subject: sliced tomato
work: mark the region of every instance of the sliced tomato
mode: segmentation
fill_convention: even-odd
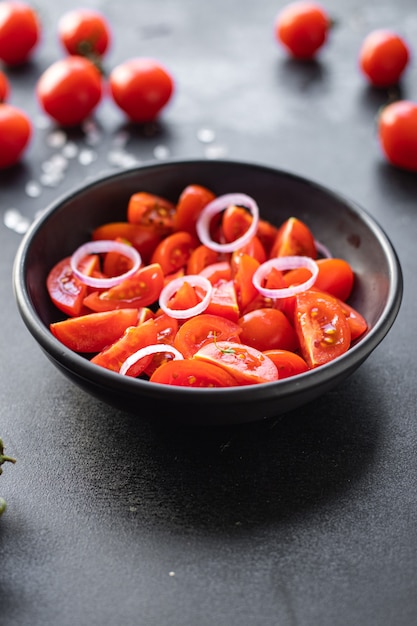
[[[368,327],[366,320],[357,310],[347,303],[343,301],[338,299],[338,301],[347,319],[350,328],[351,334],[351,342],[355,341],[365,333]]]
[[[239,325],[242,330],[240,337],[242,343],[252,346],[258,350],[263,351],[274,349],[281,349],[291,351],[296,351],[299,347],[296,332],[282,311],[274,308],[261,308],[247,313],[239,319]]]
[[[174,340],[174,346],[182,353],[185,358],[190,358],[204,345],[214,340],[240,342],[239,336],[242,330],[239,325],[221,316],[203,313],[188,320],[180,326]]]
[[[241,247],[238,251],[239,252],[247,254],[255,259],[260,263],[265,262],[268,258],[265,248],[259,237],[255,235],[251,239],[248,243]]]
[[[186,267],[187,274],[197,274],[201,272],[204,268],[221,260],[219,257],[219,253],[201,244],[194,249],[191,253],[187,263],[187,269]]]
[[[92,240],[116,240],[119,238],[129,241],[141,255],[143,263],[148,263],[155,248],[162,238],[161,234],[154,228],[150,226],[145,226],[141,224],[132,224],[127,222],[114,222],[103,224],[92,231]]]
[[[326,292],[344,301],[350,296],[354,282],[354,273],[352,268],[348,262],[340,258],[324,258],[316,261],[319,271],[314,286],[318,290]],[[286,286],[294,285],[305,282],[311,275],[310,271],[306,268],[297,268],[299,269],[290,270],[284,275],[284,279]]]
[[[338,301],[329,294],[312,290],[308,290],[295,296],[295,306],[294,325],[299,341],[301,354],[311,369],[329,362],[346,352],[350,346],[351,338],[351,333],[348,321]]]
[[[221,366],[228,372],[242,385],[246,385],[270,382],[274,381],[278,379],[278,371],[271,359],[256,349],[244,344],[228,341],[217,341],[215,342],[207,343],[194,354],[193,359],[215,364]]]
[[[186,279],[168,301],[168,307],[173,310],[186,310],[194,307],[201,302],[201,299],[196,288],[189,283]]]
[[[286,350],[274,349],[265,351],[265,355],[269,357],[274,363],[278,371],[278,378],[279,380],[294,376],[302,373],[308,371],[308,365],[302,357],[294,352]]]
[[[260,265],[259,261],[248,254],[240,252],[233,252],[231,260],[231,264],[233,276],[233,279],[240,311],[243,311],[256,296],[258,292],[252,280],[254,274]]]
[[[115,342],[101,351],[91,359],[91,362],[110,370],[119,372],[122,365],[126,359],[140,349],[157,342],[157,330],[153,319],[150,319],[138,326],[132,326],[128,327],[122,336]],[[130,367],[126,375],[136,377],[140,375],[149,364],[153,355],[148,355]]]
[[[270,252],[270,257],[293,256],[307,256],[315,259],[317,256],[317,251],[314,237],[309,227],[301,220],[295,217],[290,217],[279,228]]]
[[[50,329],[53,335],[62,343],[73,351],[83,353],[90,353],[99,352],[120,338],[128,327],[137,325],[138,319],[138,311],[134,309],[120,309],[118,310],[96,313],[92,313],[70,318],[66,320],[50,324]]]
[[[186,267],[192,252],[196,248],[198,244],[197,240],[187,231],[179,231],[173,233],[162,240],[155,248],[151,257],[151,262],[160,264],[165,275],[171,274],[182,268]]]
[[[268,257],[270,254],[270,252],[275,241],[278,230],[278,227],[273,224],[267,220],[261,218],[258,220],[258,224],[256,236],[258,237],[262,244],[264,248]]]
[[[210,302],[205,311],[207,313],[221,316],[236,323],[240,315],[239,310],[234,282],[233,280],[220,280],[213,287]]]
[[[174,230],[179,231],[186,231],[193,235],[193,237],[197,237],[196,226],[197,219],[204,207],[216,197],[214,193],[206,187],[196,184],[191,184],[184,188],[178,199],[174,221]]]
[[[84,307],[83,302],[88,292],[88,286],[84,283],[73,274],[70,263],[70,257],[66,257],[60,261],[52,268],[47,277],[47,289],[52,301],[56,307],[70,317],[78,316],[84,312]],[[90,276],[99,268],[99,260],[97,255],[90,255],[80,262],[80,270],[86,275]]]
[[[163,236],[172,232],[173,228],[173,222],[176,209],[175,204],[163,197],[143,191],[132,194],[129,200],[127,210],[127,222],[134,224],[140,224],[154,229]]]
[[[232,277],[232,269],[230,263],[227,261],[217,261],[219,262],[212,263],[203,268],[199,273],[210,281],[210,283],[214,286],[222,281],[229,281]]]
[[[170,361],[163,364],[154,372],[150,378],[151,382],[177,386],[200,388],[231,387],[239,384],[230,373],[223,368],[211,363],[185,359],[187,360],[180,360]]]
[[[243,207],[234,205],[229,205],[222,214],[222,230],[225,241],[230,242],[234,241],[242,236],[247,231],[251,224],[253,219],[251,213]]]
[[[124,308],[138,308],[147,307],[157,301],[162,288],[164,284],[164,277],[160,265],[155,263],[142,267],[131,277],[124,280],[119,284],[105,291],[94,291],[88,294],[84,299],[84,305],[95,312]]]
[[[108,277],[120,276],[128,271],[132,266],[132,260],[126,256],[114,251],[108,251],[104,256],[102,267],[103,276]],[[115,241],[128,245],[132,245],[129,241],[121,237],[117,237]]]

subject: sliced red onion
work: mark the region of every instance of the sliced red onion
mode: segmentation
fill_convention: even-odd
[[[330,250],[321,242],[317,240],[315,240],[315,246],[318,253],[324,258],[332,258],[332,254]]]
[[[109,288],[117,285],[127,278],[131,277],[139,268],[142,262],[140,254],[133,246],[111,240],[98,240],[85,243],[78,248],[73,254],[70,261],[72,273],[84,283],[95,288]],[[114,277],[106,278],[99,278],[85,275],[78,268],[80,261],[86,256],[92,254],[106,253],[109,252],[116,252],[130,259],[133,264],[131,268],[124,273]]]
[[[253,198],[243,193],[230,193],[218,197],[205,206],[198,218],[196,225],[197,234],[201,242],[207,247],[218,252],[232,252],[242,247],[248,243],[257,232],[259,217],[259,209],[257,204]],[[212,240],[210,234],[210,226],[212,218],[217,214],[223,211],[229,206],[243,206],[249,210],[253,219],[248,229],[243,235],[232,242],[221,244]]]
[[[131,367],[135,364],[141,359],[147,356],[159,353],[169,353],[173,355],[173,360],[181,360],[185,357],[173,346],[168,344],[159,343],[146,346],[138,350],[134,353],[129,356],[123,363],[119,371],[120,374],[125,375]]]
[[[210,302],[213,287],[208,279],[200,275],[188,275],[171,280],[162,290],[159,297],[159,307],[169,316],[178,319],[187,319],[195,315],[202,313],[207,307]],[[170,299],[184,283],[188,283],[193,287],[200,287],[205,293],[204,298],[196,305],[188,309],[172,309],[167,305]]]
[[[309,289],[314,285],[319,271],[317,264],[312,258],[304,256],[287,256],[283,257],[276,257],[265,262],[258,267],[253,276],[253,283],[257,289],[263,296],[274,299],[290,297]],[[300,268],[307,268],[311,273],[311,277],[303,283],[286,288],[269,289],[262,286],[262,282],[273,268],[282,271]]]

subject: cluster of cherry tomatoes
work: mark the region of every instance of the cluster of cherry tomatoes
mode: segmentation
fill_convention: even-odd
[[[61,126],[74,126],[80,124],[91,115],[107,92],[115,103],[132,122],[145,123],[154,120],[169,101],[174,91],[174,81],[169,71],[156,59],[140,57],[129,59],[112,69],[108,77],[104,77],[102,61],[111,44],[112,36],[110,25],[100,12],[89,9],[75,9],[62,16],[57,26],[58,37],[66,56],[50,65],[39,78],[36,87],[36,95],[42,110]],[[37,13],[33,7],[23,2],[3,1],[0,5],[0,59],[6,67],[21,65],[30,59],[41,40],[42,28]],[[0,72],[0,167],[8,167],[18,161],[29,143],[32,132],[31,120],[24,111],[6,103],[10,93],[10,85],[5,72]]]

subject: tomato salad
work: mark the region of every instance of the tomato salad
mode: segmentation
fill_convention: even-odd
[[[54,336],[70,349],[87,357],[95,364],[121,374],[163,384],[192,387],[229,387],[270,382],[297,375],[325,364],[343,354],[367,330],[367,321],[347,302],[356,277],[348,261],[332,256],[330,251],[318,241],[306,223],[292,216],[278,226],[261,217],[256,201],[246,194],[234,193],[217,196],[212,191],[196,183],[184,188],[176,202],[145,191],[134,193],[129,199],[125,221],[106,223],[92,230],[91,240],[54,265],[47,278],[47,289],[54,304],[66,317],[50,324]]]

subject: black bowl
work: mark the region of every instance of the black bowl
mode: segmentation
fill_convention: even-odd
[[[357,369],[385,337],[395,320],[401,304],[403,285],[401,268],[396,254],[387,236],[371,216],[354,203],[324,187],[298,176],[261,165],[228,161],[184,160],[150,164],[99,178],[82,186],[58,200],[41,215],[26,234],[17,252],[13,273],[13,282],[18,309],[28,329],[48,357],[61,372],[83,389],[106,403],[140,416],[177,418],[188,423],[238,423],[259,420],[284,413],[311,401],[340,383]],[[93,228],[106,222],[125,219],[128,199],[133,192],[144,190],[176,200],[183,189],[192,182],[204,185],[218,194],[242,192],[255,198],[260,208],[261,216],[279,224],[292,215],[298,217],[310,227],[318,240],[351,264],[357,277],[349,303],[366,318],[369,328],[361,340],[346,353],[330,363],[300,375],[272,383],[224,389],[195,389],[157,384],[122,376],[89,362],[86,358],[67,349],[49,332],[49,323],[57,320],[58,314],[46,291],[46,277],[53,265],[89,239]]]

